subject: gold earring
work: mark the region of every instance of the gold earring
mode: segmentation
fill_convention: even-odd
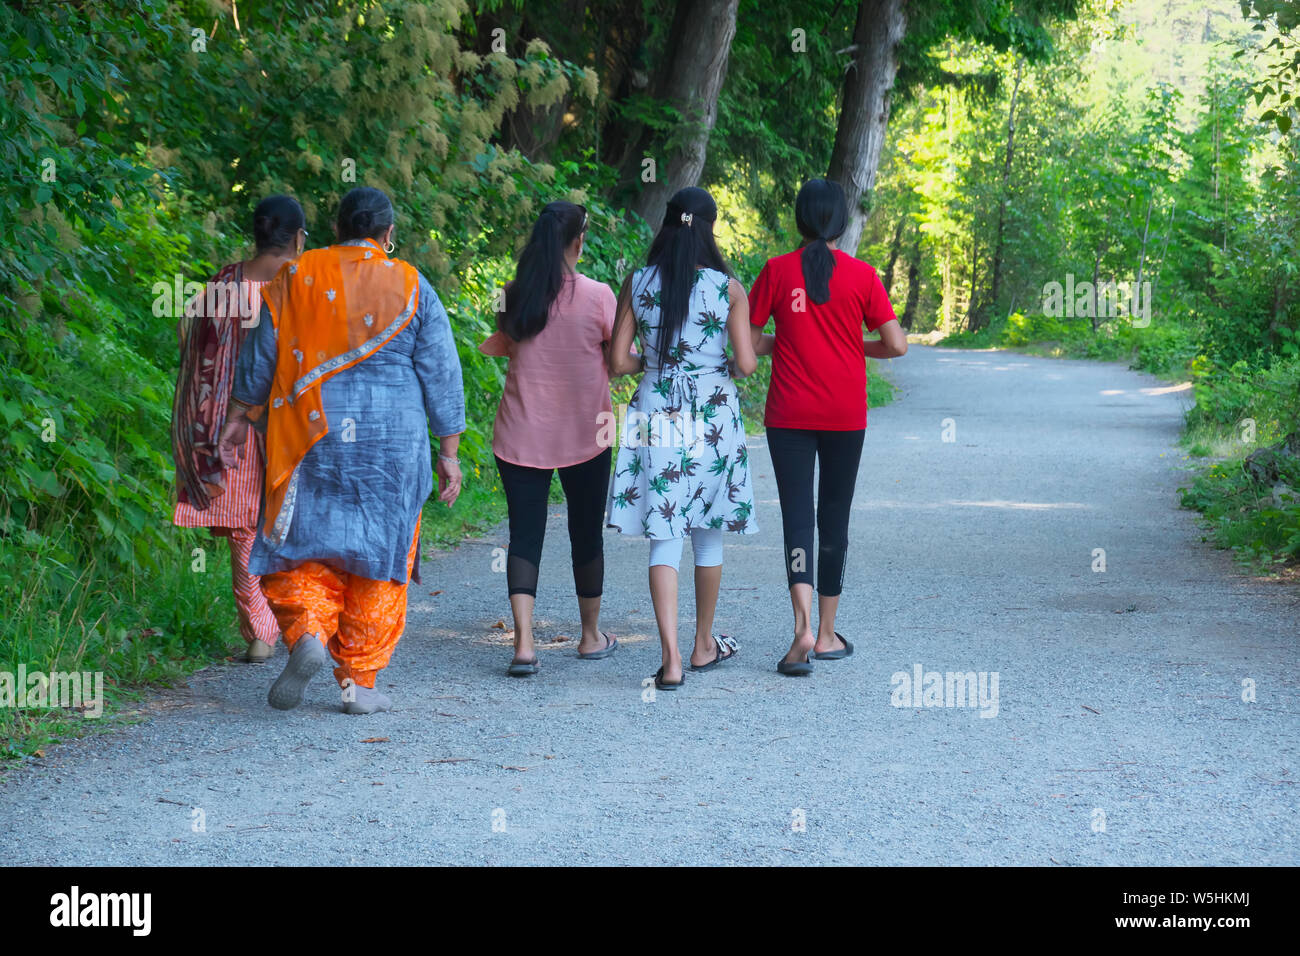
[[[396,247],[394,242],[391,239],[386,242],[384,246],[384,250],[386,254],[390,255],[394,252]]]

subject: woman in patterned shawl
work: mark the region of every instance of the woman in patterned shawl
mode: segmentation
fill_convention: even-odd
[[[751,375],[757,363],[748,326],[748,304],[743,287],[732,278],[713,238],[716,204],[705,190],[693,187],[678,191],[668,203],[666,218],[648,253],[647,266],[627,278],[619,298],[609,360],[612,375],[628,374],[644,369],[622,431],[609,502],[609,525],[625,533],[650,539],[650,589],[661,639],[663,662],[655,677],[657,688],[674,691],[683,681],[683,664],[677,644],[678,568],[684,536],[690,533],[694,557],[697,612],[692,670],[706,670],[736,654],[736,641],[711,633],[721,581],[722,532],[751,533],[757,530],[744,428],[733,378]],[[630,353],[634,338],[639,339],[641,356]],[[735,356],[729,359],[726,349],[729,341]]]
[[[247,570],[254,539],[263,477],[263,456],[259,435],[248,434],[242,456],[232,468],[224,468],[217,452],[239,351],[261,311],[261,290],[283,265],[301,254],[307,235],[303,211],[297,200],[280,194],[262,200],[253,212],[253,229],[256,251],[253,258],[225,266],[207,284],[203,292],[188,304],[177,329],[181,356],[173,407],[172,440],[179,493],[172,521],[180,527],[207,527],[214,536],[226,537],[230,545],[234,596],[242,635],[248,646],[246,660],[260,664],[272,656],[280,630],[261,590],[258,578]]]

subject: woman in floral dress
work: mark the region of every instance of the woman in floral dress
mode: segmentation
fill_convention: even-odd
[[[664,223],[650,248],[646,266],[627,279],[621,292],[610,351],[610,370],[615,376],[645,370],[623,424],[610,494],[609,525],[625,534],[650,539],[650,589],[662,643],[663,665],[655,675],[656,687],[670,691],[683,683],[683,664],[677,644],[677,571],[684,536],[691,535],[694,556],[697,611],[692,670],[706,670],[735,654],[736,642],[711,633],[721,580],[722,532],[751,533],[757,530],[745,434],[733,377],[749,376],[756,366],[744,289],[730,274],[712,236],[717,206],[705,190],[692,187],[677,192],[668,203]],[[634,339],[639,340],[641,357],[630,352]],[[735,355],[728,359],[728,341]]]

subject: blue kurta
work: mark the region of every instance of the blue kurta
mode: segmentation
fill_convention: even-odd
[[[448,316],[432,286],[420,275],[417,310],[408,325],[372,355],[321,384],[323,409],[330,430],[308,451],[298,467],[298,485],[292,519],[283,542],[277,548],[263,535],[263,513],[248,569],[258,575],[288,570],[312,560],[373,580],[407,581],[407,558],[421,509],[434,487],[429,431],[442,438],[465,430],[464,399],[461,368]],[[239,356],[232,392],[237,400],[252,405],[264,405],[269,398],[277,359],[276,329],[265,304],[258,325],[251,329]]]

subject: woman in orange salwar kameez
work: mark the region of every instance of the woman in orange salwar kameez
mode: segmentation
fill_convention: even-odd
[[[437,468],[441,500],[450,506],[460,492],[461,475],[456,454],[465,419],[460,364],[447,315],[432,287],[411,265],[391,257],[394,216],[391,203],[381,191],[361,186],[345,195],[337,219],[338,244],[302,255],[262,290],[262,318],[239,359],[221,451],[232,461],[245,443],[251,421],[265,423],[267,463],[263,511],[248,567],[262,576],[262,587],[291,651],[288,663],[267,694],[271,707],[288,710],[302,703],[310,679],[332,655],[346,713],[364,714],[391,708],[391,700],[375,689],[376,676],[388,663],[405,625],[407,581],[418,580],[420,510],[433,488],[429,432],[440,438]]]
[[[172,521],[180,527],[207,527],[214,536],[227,538],[230,546],[234,595],[241,635],[247,644],[246,661],[261,664],[272,656],[280,630],[255,575],[249,573],[248,563],[255,537],[264,472],[260,436],[248,434],[241,457],[229,468],[223,467],[218,448],[239,351],[261,312],[261,290],[283,265],[301,253],[307,236],[303,211],[298,202],[287,196],[270,196],[257,205],[252,219],[256,253],[252,259],[225,266],[209,281],[203,293],[190,302],[178,327],[181,358],[173,408],[172,437],[179,492]]]

